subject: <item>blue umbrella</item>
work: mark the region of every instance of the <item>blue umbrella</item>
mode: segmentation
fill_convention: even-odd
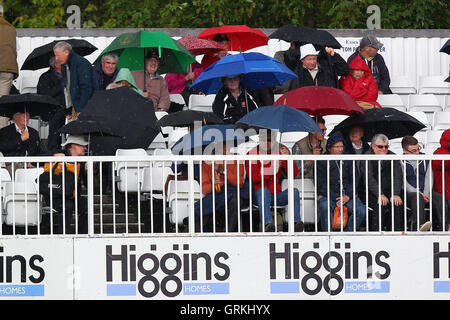
[[[252,127],[258,129],[264,129],[277,130],[282,133],[285,132],[322,132],[321,130],[311,116],[305,112],[286,105],[279,105],[275,106],[267,106],[261,107],[250,112],[237,121],[235,126],[245,128]]]
[[[242,82],[247,88],[252,90],[261,88],[265,88],[274,86],[278,86],[291,79],[297,78],[297,75],[285,65],[278,60],[260,53],[253,52],[249,53],[243,53],[227,56],[209,66],[196,80],[191,87],[206,94],[215,94],[221,89],[223,85],[220,79],[227,76],[232,76],[240,74],[244,75]]]
[[[440,52],[442,52],[450,55],[450,39],[448,40],[447,41],[440,50]]]
[[[205,125],[192,131],[184,136],[172,146],[171,150],[173,154],[183,155],[189,154],[200,155],[204,152],[206,147],[213,148],[224,142],[229,142],[234,144],[238,144],[247,140],[248,140],[243,131],[244,130],[238,130],[232,125]]]

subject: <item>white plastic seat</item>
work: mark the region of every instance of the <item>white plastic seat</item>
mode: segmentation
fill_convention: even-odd
[[[170,166],[154,166],[152,167],[148,167],[144,168],[143,175],[143,181],[141,191],[146,193],[150,193],[151,196],[156,199],[163,199],[164,192],[163,192],[168,175],[173,175],[173,172]]]
[[[286,146],[290,149],[292,149],[293,145],[298,141],[302,139],[309,134],[306,132],[283,132],[281,135],[281,144],[287,145]]]
[[[450,83],[444,81],[448,76],[439,75],[437,76],[423,76],[419,78],[419,94],[450,94]]]
[[[189,129],[186,127],[175,127],[168,139],[168,147],[170,148],[183,137],[187,134],[189,134]]]
[[[412,116],[418,120],[426,126],[426,127],[421,130],[421,131],[425,131],[433,129],[432,128],[432,120],[428,117],[424,111],[409,111],[408,114]]]
[[[275,102],[284,94],[274,94],[274,102]]]
[[[392,76],[391,79],[390,87],[391,91],[395,94],[416,94],[417,92],[416,88],[412,81],[409,77],[405,76]]]
[[[440,147],[441,147],[440,141],[443,131],[432,130],[427,132],[427,138],[426,149],[429,149],[434,151],[435,150]]]
[[[188,102],[189,109],[194,110],[209,112],[213,112],[212,107],[212,105],[214,101],[216,95],[215,94],[205,95],[195,94],[191,94],[189,98],[189,104]]]
[[[150,166],[150,161],[146,161],[140,162],[134,161],[124,162],[120,161],[115,164],[116,168],[117,180],[117,187],[118,191],[123,192],[138,192],[141,190],[143,178],[144,168]],[[118,149],[116,152],[116,156],[135,156],[139,157],[144,156],[148,156],[147,151],[141,148],[135,149]]]
[[[328,126],[335,126],[348,117],[347,115],[327,115],[322,117],[325,120],[325,124],[327,128],[327,132],[328,130]]]
[[[37,85],[39,80],[40,74],[38,75],[33,74],[29,74],[21,77],[20,88],[20,92],[21,94],[28,93],[37,93]]]
[[[445,130],[449,128],[450,128],[450,110],[447,111],[434,113],[436,114],[434,116],[434,121],[433,130]]]
[[[173,155],[171,149],[159,148],[153,150],[153,155],[156,156],[166,156],[167,159]],[[172,165],[172,161],[168,160],[166,161],[156,161],[154,162],[154,166],[160,166],[158,167],[165,166],[170,166]]]
[[[191,182],[186,180],[178,181],[173,180],[169,182],[168,187],[167,201],[169,206],[171,209],[171,213],[169,213],[169,222],[180,225],[183,223],[183,219],[189,216],[189,191],[191,187]],[[198,182],[194,180],[192,185],[194,186],[193,191],[194,202],[201,199],[202,195],[200,191],[200,186]]]
[[[28,225],[29,226],[35,226],[40,224],[42,211],[42,203],[36,188],[35,184],[22,182],[9,182],[5,184],[4,213],[5,215],[4,220],[5,224],[9,225],[22,226]]]
[[[396,138],[392,139],[389,140],[389,150],[393,151],[394,150],[402,150],[401,143],[401,142],[403,138],[401,136],[400,138]]]
[[[408,109],[407,108],[400,96],[401,95],[395,94],[379,94],[378,97],[377,102],[383,107],[387,107],[394,108],[400,111],[405,111]]]
[[[428,132],[431,130],[426,130],[428,131],[420,131],[414,134],[414,136],[418,141],[421,148],[425,148],[427,143],[427,138]]]
[[[430,94],[425,94],[421,95],[417,94],[418,95],[410,95],[409,97],[409,101],[408,112],[415,111],[422,111],[428,113],[438,112],[443,111],[443,109],[437,98],[434,95]]]
[[[157,111],[156,110],[155,115],[158,120],[162,118],[164,116],[168,114],[168,112],[164,111]]]
[[[170,100],[172,102],[178,103],[184,105],[186,105],[185,101],[182,95],[180,94],[169,94]]]
[[[311,179],[303,179],[303,186],[304,184],[303,195],[302,192],[302,179],[294,179],[294,188],[298,188],[300,195],[300,213],[301,219],[304,224],[314,224],[319,220],[315,218],[315,190],[314,181]],[[284,192],[288,187],[288,180],[284,179],[281,185]],[[319,216],[319,210],[317,206],[317,213]],[[283,217],[283,219],[287,220],[287,217]],[[286,213],[287,211],[287,205],[286,207]]]
[[[44,167],[39,167],[41,168],[20,168],[16,169],[15,174],[14,172],[16,182],[23,182],[32,183],[36,185],[36,188],[38,185],[36,180],[44,171]]]

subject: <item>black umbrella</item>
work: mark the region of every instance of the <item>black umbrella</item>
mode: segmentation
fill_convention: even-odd
[[[440,52],[442,52],[450,55],[450,39],[448,40],[447,41],[440,50]]]
[[[283,40],[289,42],[294,42],[300,45],[310,43],[316,46],[321,47],[331,47],[337,49],[341,48],[340,44],[328,31],[324,30],[319,30],[314,28],[289,25],[284,25],[272,33],[269,37],[271,39],[278,39]]]
[[[331,136],[334,132],[339,131],[345,136],[347,136],[352,126],[358,125],[362,127],[364,131],[364,136],[367,141],[370,141],[375,134],[381,133],[386,135],[390,140],[408,135],[413,135],[417,132],[426,127],[425,125],[411,115],[393,108],[374,108],[363,111],[365,113],[354,113],[337,125],[334,128],[329,135]]]
[[[211,124],[223,124],[223,120],[218,117],[218,116],[211,112],[205,112],[194,110],[183,110],[177,112],[168,114],[162,117],[157,123],[159,127],[171,126],[176,127],[181,127],[188,126],[192,124],[196,121],[201,121],[202,125]]]
[[[66,124],[59,129],[58,132],[59,133],[78,135],[83,134],[92,134],[107,135],[118,136],[120,137],[126,135],[126,130],[122,128],[119,124],[115,125],[111,123],[107,123],[99,121],[95,121],[87,120],[84,121],[77,119]]]
[[[15,113],[19,112],[23,113],[25,112],[29,112],[31,117],[40,117],[44,121],[48,121],[52,114],[62,107],[55,99],[47,95],[43,95],[32,93],[26,93],[24,94],[5,95],[0,98],[0,115],[2,116],[11,118]]]
[[[450,76],[443,81],[447,82],[450,82]]]
[[[114,155],[116,150],[120,148],[147,148],[159,132],[157,124],[157,120],[151,100],[147,99],[128,87],[121,87],[115,89],[96,91],[84,108],[78,120],[84,123],[99,123],[102,127],[103,133],[108,134],[108,136],[97,135],[91,136],[90,148],[95,155]],[[88,127],[85,133],[89,133],[91,129]],[[111,136],[112,133],[117,136]]]
[[[35,48],[27,57],[22,65],[21,70],[36,70],[49,67],[49,59],[54,56],[53,49],[54,45],[59,42],[62,41],[69,43],[72,47],[73,51],[82,56],[88,55],[99,49],[87,41],[83,39],[66,39],[64,40],[56,40],[42,46]]]

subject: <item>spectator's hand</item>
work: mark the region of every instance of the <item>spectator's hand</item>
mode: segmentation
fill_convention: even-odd
[[[29,134],[28,130],[23,130],[22,134],[21,135],[21,140],[24,141],[28,140],[29,138]]]
[[[383,93],[383,92],[379,90],[378,93],[380,95],[384,94]]]
[[[27,168],[35,168],[33,167],[35,166],[30,163],[25,164],[27,165]]]
[[[424,193],[420,192],[420,193],[423,197],[426,203],[429,203],[430,202],[430,198],[429,195],[428,195]]]
[[[392,197],[391,200],[394,204],[396,206],[402,205],[403,203],[401,197],[397,195],[396,195]]]
[[[325,47],[325,51],[331,56],[334,56],[335,53],[333,48],[329,47]]]
[[[320,155],[322,150],[320,150],[322,149],[318,147],[314,147],[313,152],[314,155]]]
[[[383,194],[382,194],[379,199],[378,202],[378,204],[382,204],[380,205],[385,206],[389,203],[389,199]]]
[[[341,197],[337,197],[336,199],[337,203],[336,201],[336,205],[339,209],[341,206],[341,205],[345,205],[350,199],[351,198],[347,195],[345,195],[342,197],[342,201],[341,202]]]
[[[149,95],[148,91],[144,91],[144,96],[148,98],[149,96]]]
[[[194,72],[191,72],[187,73],[185,77],[186,81],[193,80],[194,80],[195,75]]]
[[[57,153],[53,154],[53,156],[65,156],[65,154],[63,153]]]

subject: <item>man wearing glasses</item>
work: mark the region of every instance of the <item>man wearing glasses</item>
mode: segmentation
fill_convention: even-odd
[[[369,231],[383,231],[387,230],[404,231],[404,212],[402,196],[403,175],[400,161],[382,160],[369,160],[366,165],[366,161],[362,161],[361,166],[361,171],[362,178],[361,189],[364,193],[359,196],[363,201],[367,200],[364,191],[368,192],[368,206],[374,210],[369,213]],[[380,155],[395,154],[389,148],[389,138],[383,134],[376,134],[371,141],[371,147],[365,154]],[[394,226],[392,228],[392,213],[393,214]],[[366,179],[366,170],[368,170],[367,175],[367,182]]]

